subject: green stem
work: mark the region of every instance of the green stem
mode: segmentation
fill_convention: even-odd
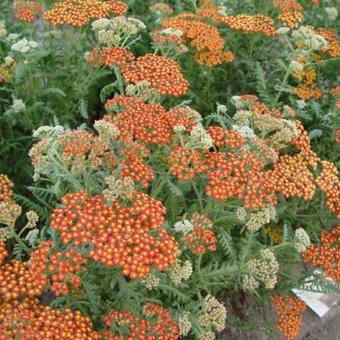
[[[202,199],[202,198],[197,187],[195,182],[193,180],[192,185],[192,186],[194,190],[198,200],[200,207],[201,210],[204,210]]]
[[[118,66],[114,66],[114,70],[118,83],[118,87],[121,95],[123,96],[124,94],[124,89],[123,82],[120,70]]]
[[[19,236],[15,231],[13,227],[11,227],[10,230],[11,234],[18,244],[20,248],[28,254],[30,254],[30,250],[27,246],[22,240]]]

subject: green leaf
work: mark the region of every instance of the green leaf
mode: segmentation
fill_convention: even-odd
[[[118,85],[117,81],[115,82],[110,84],[106,86],[101,90],[100,95],[100,99],[103,104],[107,99],[110,96],[118,89]]]

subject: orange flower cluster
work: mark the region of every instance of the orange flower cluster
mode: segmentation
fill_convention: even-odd
[[[204,17],[211,19],[219,24],[226,25],[232,29],[240,31],[246,33],[261,33],[267,36],[274,36],[276,33],[274,22],[270,17],[265,16],[261,14],[249,15],[245,14],[241,14],[233,16],[220,16],[217,6],[213,4],[211,0],[203,0],[203,6],[199,8],[197,12]]]
[[[117,47],[118,48],[101,48],[103,49],[97,48],[93,49],[86,57],[88,63],[92,66],[96,68],[102,66],[112,67],[116,65],[121,66],[126,64],[134,59],[134,55],[130,51],[125,48],[121,48]]]
[[[213,140],[214,144],[218,147],[225,146],[227,146],[232,149],[238,149],[242,147],[244,145],[245,141],[244,137],[243,137],[236,131],[230,130],[226,130],[221,127],[215,126],[209,126],[208,131]]]
[[[104,321],[105,325],[109,327],[113,324],[127,328],[129,332],[124,338],[128,340],[141,339],[156,339],[177,340],[180,335],[178,326],[172,319],[169,311],[158,305],[150,303],[144,305],[143,311],[145,319],[132,315],[132,313],[127,311],[112,310],[105,316]],[[103,331],[104,339],[109,340],[120,340],[124,337],[113,335],[111,331]]]
[[[103,2],[98,0],[64,0],[53,5],[51,9],[44,13],[44,19],[55,25],[59,25],[68,24],[74,26],[83,26],[91,20],[94,19],[106,17],[110,15],[125,15],[127,11],[127,5],[123,2],[115,0],[111,0]]]
[[[44,273],[47,255],[50,249],[50,242],[44,242],[31,256],[30,261],[26,262],[22,262],[17,260],[13,260],[0,266],[0,298],[4,300],[13,300],[25,297],[26,296],[31,298],[40,295],[44,289],[47,283],[47,275]]]
[[[281,193],[286,197],[300,197],[306,200],[311,200],[314,195],[316,187],[315,186],[313,174],[311,173],[305,160],[301,155],[286,155],[279,157],[278,161],[275,165],[274,169],[272,173],[272,178],[276,185],[276,190]]]
[[[299,153],[292,155],[286,155],[280,156],[276,164],[272,173],[272,177],[276,185],[276,190],[281,193],[286,197],[300,197],[306,200],[311,200],[313,197],[316,189],[314,177],[309,168],[310,167],[315,169],[319,161],[319,159],[316,154],[312,151],[309,137],[303,126],[299,121],[295,121],[295,124],[299,131],[299,135],[297,139],[291,142],[291,145],[295,146],[299,151]]]
[[[42,5],[39,3],[34,1],[18,0],[16,2],[15,0],[13,7],[16,13],[17,20],[18,19],[24,21],[31,22],[41,13],[42,13],[43,9]]]
[[[93,330],[92,322],[89,318],[82,315],[78,311],[74,311],[70,309],[59,310],[55,310],[50,307],[42,305],[37,299],[26,299],[22,301],[12,301],[8,302],[4,301],[0,302],[0,340],[18,339],[27,340],[39,340],[43,339],[50,340],[54,339],[73,340],[81,340],[85,339],[94,340],[98,340],[102,338],[99,334]]]
[[[121,170],[121,178],[130,177],[134,182],[138,182],[145,188],[149,187],[150,183],[154,180],[155,176],[152,168],[147,165],[144,161],[142,157],[138,156],[135,152],[128,150],[123,151],[123,158],[121,162],[122,169]]]
[[[212,251],[216,251],[217,245],[217,239],[215,234],[212,229],[213,225],[212,221],[205,215],[199,212],[195,212],[192,216],[190,221],[194,227],[193,231],[184,237],[184,242],[187,248],[197,255],[200,254],[204,254],[208,250]]]
[[[5,243],[4,242],[0,242],[0,267],[4,262],[6,258],[7,258],[9,254]]]
[[[338,218],[340,218],[340,182],[338,177],[339,173],[335,165],[327,161],[321,161],[322,171],[317,177],[315,181],[318,186],[322,192],[326,195],[327,199],[326,203],[329,209],[335,213]]]
[[[112,122],[120,130],[120,139],[126,141],[131,141],[129,140],[138,141],[147,144],[151,143],[154,144],[167,144],[171,142],[172,131],[170,127],[167,123],[167,115],[164,109],[161,105],[152,103],[148,104],[143,102],[143,100],[137,98],[129,103],[127,108],[115,115],[105,115],[104,120]],[[119,106],[124,97],[116,97],[106,103],[106,108],[109,109],[117,105]]]
[[[300,98],[304,100],[308,100],[314,98],[318,99],[322,96],[320,89],[314,86],[315,81],[317,76],[316,70],[314,68],[306,67],[301,71],[297,71],[292,73],[292,76],[297,79],[298,79],[300,83],[297,87],[293,87],[293,93],[294,93]]]
[[[188,81],[183,77],[179,65],[173,60],[169,58],[157,55],[150,54],[146,54],[133,61],[121,66],[122,74],[126,82],[136,84],[141,81],[147,81],[154,86],[160,95],[180,96],[187,93],[188,89]]]
[[[73,249],[69,249],[63,252],[57,252],[50,256],[47,266],[47,270],[51,276],[51,284],[50,289],[56,296],[65,295],[70,291],[70,286],[73,288],[78,288],[82,285],[79,277],[77,273],[83,270],[83,265],[87,263],[87,260],[77,251]]]
[[[214,154],[214,159],[215,163],[213,168],[207,174],[209,181],[206,190],[206,194],[217,200],[226,200],[232,197],[244,200],[244,207],[249,208],[263,208],[268,204],[275,205],[277,200],[275,193],[275,184],[270,172],[264,170],[260,162],[258,162],[252,153],[246,151],[241,154],[221,153]]]
[[[12,189],[14,185],[9,179],[6,175],[0,174],[0,203],[3,202],[10,202],[12,201],[13,193]]]
[[[303,254],[303,259],[305,263],[310,263],[316,267],[320,267],[324,272],[325,276],[329,277],[338,282],[340,281],[340,226],[338,226],[327,232],[325,231],[321,232],[320,238],[321,242],[321,246],[311,245]]]
[[[299,299],[294,297],[273,295],[273,299],[277,311],[278,317],[277,327],[282,334],[286,337],[287,340],[291,340],[295,337],[299,335],[302,325],[302,314],[306,307],[305,303]]]
[[[338,40],[337,39],[337,33],[335,29],[319,28],[314,30],[317,32],[315,33],[319,34],[324,37],[327,42],[327,47],[323,49],[323,51],[328,53],[331,57],[340,57],[340,44]]]
[[[71,130],[59,135],[55,145],[61,155],[60,159],[63,165],[70,169],[74,173],[79,174],[89,166],[93,169],[98,169],[102,164],[110,168],[114,168],[116,164],[115,158],[110,147],[103,139],[84,130]],[[32,163],[35,167],[41,167],[45,157],[49,150],[50,146],[50,138],[45,138],[31,148],[29,153]]]
[[[167,19],[162,22],[163,27],[175,29],[182,32],[181,38],[183,43],[189,43],[192,47],[196,49],[196,61],[201,64],[204,64],[211,67],[221,64],[224,62],[231,62],[234,58],[231,52],[224,52],[224,41],[217,28],[201,20],[205,19],[199,15],[190,13],[183,13],[175,17]]]
[[[273,36],[277,33],[274,25],[274,21],[269,17],[265,16],[261,14],[251,15],[244,14],[240,14],[235,16],[225,16],[221,17],[220,22],[228,26],[232,29],[247,33],[261,33],[267,36]]]
[[[297,28],[299,24],[303,19],[304,18],[302,13],[303,7],[294,0],[274,0],[273,4],[275,5],[273,6],[280,8],[281,12],[278,18],[284,25],[290,28]]]
[[[335,138],[334,136],[335,143],[340,144],[340,129],[339,129],[335,131]],[[340,101],[339,102],[340,104]],[[340,108],[340,105],[339,106]]]
[[[300,98],[306,101],[311,99],[313,98],[317,99],[321,98],[322,94],[320,89],[316,87],[312,87],[301,85],[302,86],[294,87],[293,88],[293,93],[297,95]]]
[[[123,275],[133,278],[145,277],[151,270],[154,265],[158,270],[164,270],[169,266],[175,263],[177,247],[177,243],[162,227],[166,210],[160,202],[141,192],[134,192],[132,200],[123,204],[118,201],[113,201],[111,206],[106,205],[101,196],[89,197],[85,192],[65,195],[62,199],[63,208],[55,209],[51,219],[51,226],[60,231],[62,242],[67,245],[71,241],[75,246],[90,245],[89,256],[95,260],[109,266],[118,266],[122,268]]]
[[[206,153],[200,150],[190,150],[182,146],[178,146],[171,151],[168,161],[170,168],[170,172],[180,180],[189,180],[193,178],[197,175],[207,170]]]

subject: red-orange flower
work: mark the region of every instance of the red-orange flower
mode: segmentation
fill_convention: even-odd
[[[109,327],[113,324],[126,327],[129,333],[123,338],[129,340],[140,339],[144,339],[147,333],[147,339],[157,339],[176,340],[180,337],[178,325],[172,319],[169,311],[159,305],[148,303],[144,305],[143,311],[144,317],[142,318],[134,316],[131,312],[127,311],[112,310],[105,316],[104,321],[105,325]],[[113,335],[112,331],[107,330],[102,333],[105,340],[119,340],[123,337]]]
[[[60,231],[62,242],[67,245],[71,241],[75,246],[90,245],[89,256],[95,260],[109,266],[118,266],[122,268],[123,274],[132,278],[145,277],[150,271],[153,265],[159,270],[164,270],[176,260],[177,243],[162,227],[166,210],[162,203],[143,193],[134,191],[132,201],[122,204],[118,201],[113,201],[111,206],[106,205],[101,196],[90,197],[82,192],[73,194],[69,194],[63,197],[62,202],[65,208],[55,209],[52,215],[51,226]]]
[[[280,332],[284,335],[287,340],[291,340],[300,334],[300,332],[302,325],[302,314],[306,307],[305,303],[297,298],[288,296],[283,296],[273,295],[273,298],[278,315],[277,326]]]
[[[126,82],[136,84],[141,81],[145,80],[154,86],[160,95],[180,96],[188,92],[188,81],[183,77],[179,65],[173,60],[162,56],[151,54],[146,54],[127,64],[122,66],[122,74]]]
[[[41,13],[42,13],[43,8],[41,4],[37,2],[34,1],[18,0],[16,2],[15,0],[13,7],[16,13],[16,16],[19,20],[31,22]]]
[[[320,267],[324,272],[325,276],[329,277],[338,282],[340,281],[340,226],[338,226],[329,231],[322,231],[320,237],[321,243],[319,246],[315,245],[311,245],[302,255],[305,263],[311,263],[315,267]]]

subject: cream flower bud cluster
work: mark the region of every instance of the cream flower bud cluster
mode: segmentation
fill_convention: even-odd
[[[57,125],[53,127],[49,126],[42,126],[35,130],[34,129],[33,136],[35,138],[37,138],[41,140],[50,137],[55,137],[60,135],[65,132],[65,131],[64,127],[60,125]]]
[[[183,313],[185,314],[180,315],[178,321],[179,328],[180,330],[180,335],[183,336],[187,336],[191,330],[192,329],[192,325],[189,318],[189,314],[187,313]]]
[[[309,236],[306,231],[302,228],[298,228],[297,230],[296,228],[295,235],[294,246],[296,250],[300,253],[303,253],[310,245],[311,244]]]
[[[269,223],[270,223],[271,220],[275,218],[275,212],[274,214],[275,208],[272,207],[268,208],[260,209],[259,211],[251,213],[249,216],[248,220],[245,225],[246,225],[247,229],[251,231],[256,231],[258,230],[265,225]]]
[[[11,46],[11,50],[16,52],[25,53],[29,52],[38,47],[38,43],[34,41],[30,40],[30,41],[24,38],[18,41]]]
[[[14,99],[11,108],[14,112],[18,113],[22,111],[26,110],[26,106],[24,102],[20,99]]]
[[[22,210],[21,206],[17,204],[13,203],[1,202],[0,205],[0,224],[3,224],[9,227],[14,227],[17,219],[21,214]]]
[[[7,36],[7,31],[4,21],[0,21],[0,38],[3,38]]]
[[[199,317],[198,320],[201,326],[206,327],[211,327],[218,332],[222,331],[225,327],[226,320],[227,314],[226,309],[213,295],[208,295],[204,300],[202,308],[202,313]]]
[[[253,130],[248,126],[244,126],[234,125],[233,124],[232,129],[237,132],[242,136],[245,138],[249,139],[253,139],[257,137],[256,136]]]
[[[192,264],[189,260],[185,261],[182,265],[182,261],[178,259],[176,263],[170,268],[168,272],[169,274],[170,280],[176,285],[180,284],[182,281],[186,281],[191,277],[193,270]]]
[[[311,28],[304,26],[300,26],[297,30],[293,31],[292,36],[292,37],[298,45],[305,49],[317,50],[322,48],[326,48],[328,44],[324,37],[320,35],[315,33]]]
[[[101,44],[110,47],[122,47],[130,36],[137,34],[140,31],[146,28],[143,22],[136,18],[121,16],[110,19],[103,18],[97,20],[92,23],[92,30],[96,33],[98,41]]]
[[[145,286],[147,289],[152,290],[154,288],[158,287],[160,282],[160,279],[156,277],[153,273],[149,273],[142,281],[142,282]]]
[[[134,184],[133,180],[129,177],[125,177],[124,179],[118,179],[118,180],[113,176],[108,176],[104,179],[108,186],[108,189],[103,190],[103,195],[105,199],[108,203],[112,203],[115,200],[119,198],[126,199],[131,199],[132,195],[135,190]]]
[[[202,340],[214,340],[216,338],[214,332],[210,331],[204,333],[198,336],[200,337],[197,339]]]
[[[253,212],[249,212],[243,207],[238,208],[236,211],[236,216],[238,220],[242,223],[244,223],[248,230],[255,231],[259,230],[260,228],[269,223],[276,218],[276,211],[274,207],[270,206],[263,209],[258,209],[257,211]]]
[[[241,109],[237,111],[233,117],[234,120],[238,126],[248,126],[253,115],[252,111],[246,110]]]
[[[1,227],[0,230],[0,242],[4,242],[8,240],[10,238],[11,234],[10,228],[6,227]]]
[[[113,123],[102,120],[97,120],[99,121],[95,121],[94,126],[99,135],[105,142],[109,143],[118,138],[120,133],[119,129]]]
[[[272,251],[268,249],[260,250],[260,255],[256,258],[252,260],[247,263],[247,268],[249,271],[256,279],[264,284],[265,288],[269,289],[273,289],[277,282],[277,273],[279,269],[279,264]]]
[[[31,210],[26,213],[27,222],[26,227],[30,228],[32,229],[36,227],[38,220],[39,222],[39,217],[37,213],[35,211]]]
[[[15,60],[10,56],[6,56],[4,59],[4,64],[6,67],[10,67],[14,64]]]
[[[256,278],[251,275],[245,275],[242,277],[242,281],[241,285],[243,290],[253,292],[260,287],[260,283]]]
[[[211,136],[210,135],[204,128],[201,124],[197,124],[192,130],[190,134],[188,143],[186,145],[187,148],[192,150],[197,149],[208,149],[212,147],[213,145],[213,141]]]
[[[185,219],[184,220],[176,222],[174,225],[174,228],[176,232],[181,233],[184,235],[186,235],[194,230],[194,226],[193,225],[189,220]]]
[[[144,80],[145,81],[141,81],[136,84],[131,84],[127,85],[125,91],[127,96],[132,97],[137,97],[141,98],[145,101],[154,101],[157,97],[157,92],[155,88],[149,82]]]
[[[302,71],[304,67],[302,64],[295,60],[292,60],[289,65],[289,70],[290,68],[291,72],[295,72]]]

